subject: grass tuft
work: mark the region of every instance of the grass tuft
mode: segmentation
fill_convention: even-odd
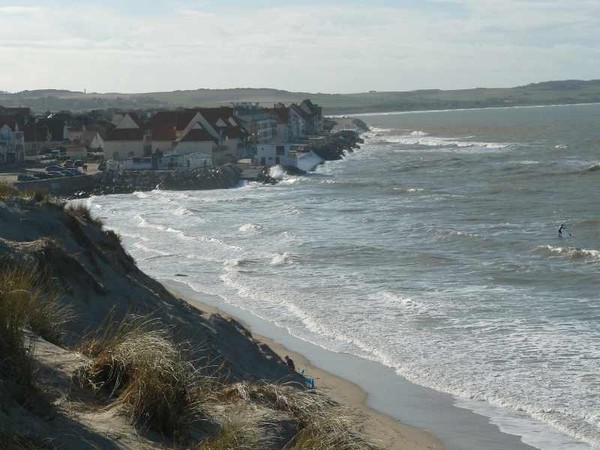
[[[0,448],[3,450],[47,450],[56,449],[56,448],[51,439],[44,439],[36,438],[8,431],[0,432]]]
[[[48,280],[32,271],[8,266],[0,267],[0,388],[13,399],[22,404],[31,399],[31,393],[34,387],[34,365],[32,357],[32,343],[26,338],[24,329],[28,328],[50,341],[56,342],[60,339],[63,325],[68,316],[67,310],[58,304],[58,295]]]
[[[195,450],[261,450],[263,446],[262,438],[260,428],[254,424],[238,420],[226,419],[222,424],[217,434],[203,440],[199,445],[195,447]]]
[[[288,450],[362,450],[375,448],[356,434],[352,429],[353,421],[338,404],[326,396],[312,391],[301,390],[285,384],[255,383],[242,382],[227,388],[222,393],[227,398],[238,397],[248,401],[253,401],[264,404],[274,409],[291,413],[297,422],[298,434],[284,449]]]
[[[83,222],[94,222],[101,226],[103,225],[100,219],[93,217],[90,208],[85,204],[81,202],[76,202],[74,203],[70,203],[65,207],[65,211],[71,216],[80,220]]]
[[[143,429],[148,428],[173,437],[184,436],[192,425],[205,417],[202,409],[203,399],[199,379],[193,366],[185,360],[181,350],[170,338],[167,331],[161,328],[158,321],[136,316],[129,316],[119,323],[108,325],[100,332],[86,341],[79,349],[93,360],[82,376],[97,392],[103,392],[122,406],[134,423]]]
[[[56,344],[60,343],[65,323],[71,318],[71,309],[60,303],[61,293],[48,278],[35,268],[27,270],[21,267],[8,266],[0,267],[0,290],[4,295],[3,305],[7,313],[12,312],[12,319],[15,326],[28,327],[35,333],[48,341]]]

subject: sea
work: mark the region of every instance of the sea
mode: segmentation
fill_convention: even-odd
[[[290,176],[273,171],[282,180],[272,187],[249,182],[234,189],[201,191],[158,191],[88,198],[93,213],[118,232],[140,268],[156,278],[176,282],[269,321],[298,338],[330,350],[372,360],[394,369],[400,378],[453,395],[457,405],[488,417],[502,428],[521,436],[524,442],[542,450],[600,448],[600,104],[376,114],[361,115],[372,130],[364,134],[364,145],[341,160],[325,163],[306,176]],[[559,238],[559,225],[567,226]]]

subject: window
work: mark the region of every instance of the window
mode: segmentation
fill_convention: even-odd
[[[277,156],[281,156],[285,155],[285,146],[279,145],[280,146],[276,146],[276,154]]]

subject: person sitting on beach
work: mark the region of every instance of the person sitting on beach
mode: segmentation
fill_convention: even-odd
[[[287,355],[285,356],[285,360],[290,371],[291,372],[295,372],[296,370],[294,361]]]

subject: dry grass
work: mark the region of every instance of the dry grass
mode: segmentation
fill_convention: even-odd
[[[195,447],[195,450],[262,450],[264,446],[260,429],[257,425],[239,420],[235,420],[228,418],[223,421],[217,434],[202,441],[199,445]]]
[[[67,310],[59,305],[58,296],[48,281],[36,272],[8,266],[0,268],[0,385],[10,397],[23,404],[30,398],[34,383],[34,366],[32,356],[32,344],[26,339],[24,331],[27,328],[47,339],[56,342],[60,339],[63,324],[68,317]]]
[[[35,438],[12,432],[6,431],[0,433],[0,449],[5,450],[44,450],[55,449],[56,447],[50,439],[43,439]]]
[[[318,393],[298,389],[291,386],[265,383],[243,383],[236,384],[224,391],[224,395],[229,398],[238,397],[248,401],[253,401],[264,404],[274,409],[289,412],[297,421],[299,433],[285,448],[291,450],[357,450],[374,449],[375,447],[362,439],[352,430],[353,420],[339,405],[326,396]]]
[[[98,218],[93,217],[90,208],[86,205],[80,202],[70,203],[65,207],[65,211],[71,216],[80,220],[83,222],[94,222],[101,226],[103,225],[102,221]]]
[[[101,332],[89,338],[81,347],[81,351],[92,358],[92,363],[84,370],[83,377],[97,392],[103,392],[121,406],[137,426],[151,429],[172,437],[183,438],[189,429],[206,418],[202,406],[206,400],[201,379],[192,365],[186,361],[180,348],[172,342],[168,334],[157,321],[142,317],[129,316],[119,323],[107,324]]]
[[[0,268],[0,290],[4,295],[4,307],[7,313],[12,312],[12,321],[16,325],[20,322],[20,327],[28,327],[36,334],[53,343],[58,344],[62,336],[62,332],[65,324],[71,317],[71,310],[60,303],[61,293],[44,274],[35,267],[28,269],[6,265]]]
[[[42,202],[47,204],[54,202],[47,193],[43,193],[38,191],[20,191],[15,188],[11,185],[4,181],[0,181],[0,200],[5,200],[17,198],[31,199],[36,202]]]
[[[0,181],[0,200],[3,200],[20,196],[20,193],[13,187],[4,181]]]

